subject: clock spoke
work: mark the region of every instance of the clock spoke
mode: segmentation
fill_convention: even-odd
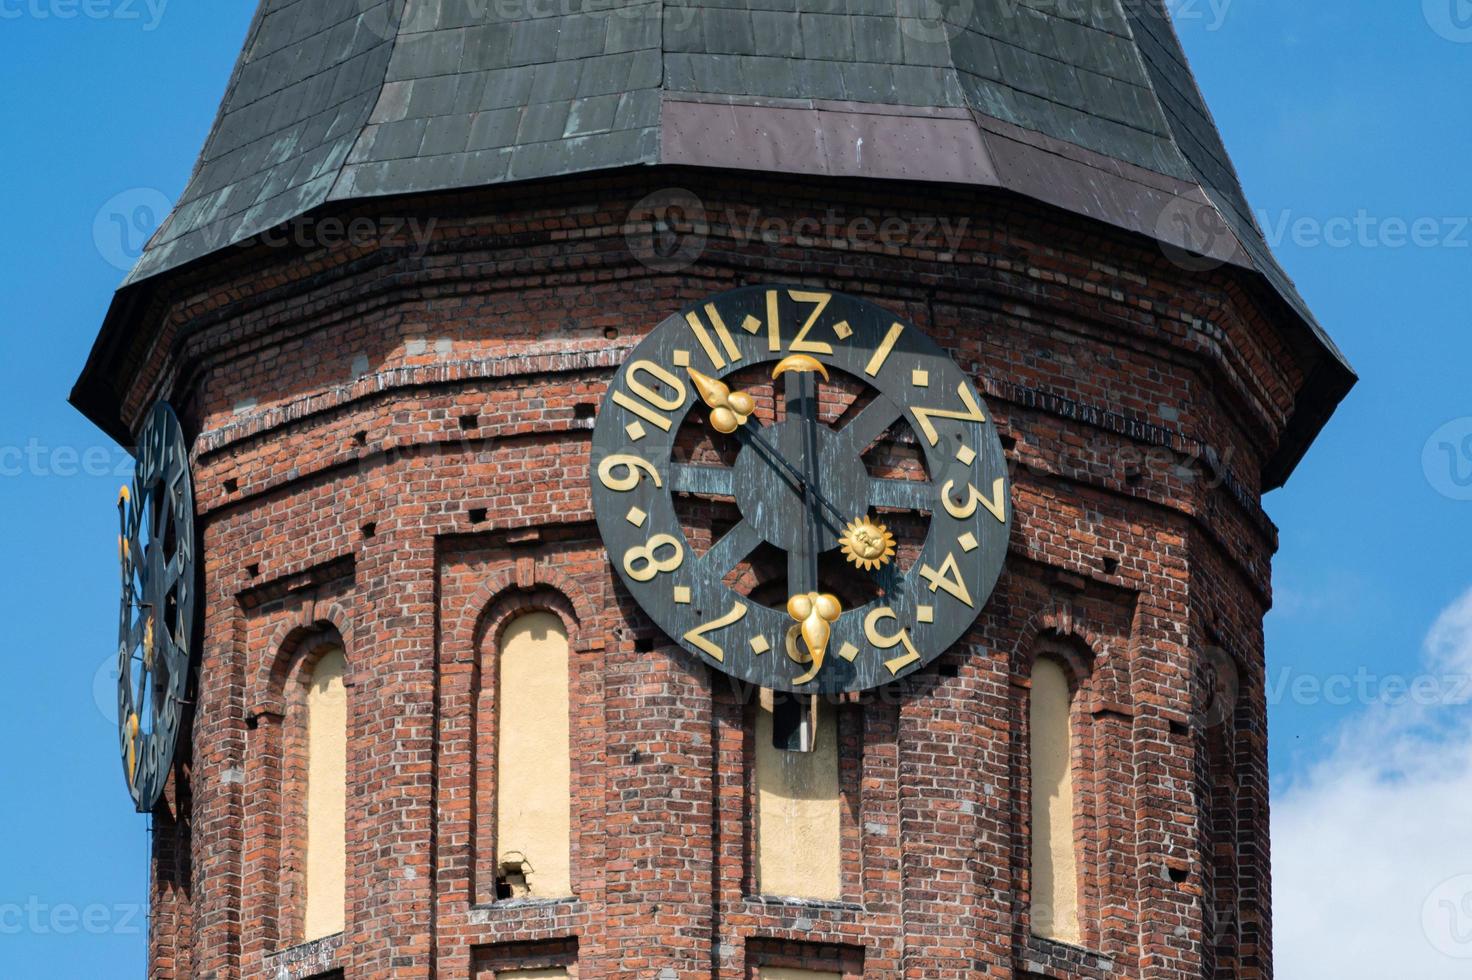
[[[897,479],[871,478],[869,484],[869,496],[870,506],[926,512],[933,512],[936,508],[937,489],[932,482]]]
[[[880,395],[863,408],[844,428],[841,433],[849,441],[850,451],[857,455],[861,455],[893,425],[903,414],[901,409],[889,398]]]
[[[673,463],[669,469],[669,479],[672,492],[679,492],[728,497],[734,496],[733,470],[728,467],[713,466],[685,463]]]
[[[742,520],[725,533],[705,554],[701,560],[703,574],[714,579],[720,579],[744,560],[761,544],[763,539],[757,529],[749,522]]]

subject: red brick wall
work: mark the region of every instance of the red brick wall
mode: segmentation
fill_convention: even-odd
[[[376,204],[371,213],[437,221],[427,252],[402,239],[308,252],[236,248],[168,283],[147,313],[157,331],[137,338],[128,417],[162,395],[180,407],[193,438],[205,568],[205,643],[190,762],[157,825],[152,953],[156,977],[473,977],[512,967],[575,963],[577,977],[747,979],[762,961],[872,978],[1270,976],[1262,628],[1277,532],[1258,506],[1259,468],[1284,425],[1302,374],[1267,321],[1251,283],[1183,274],[1148,244],[999,196],[915,188],[643,172]],[[1014,476],[1015,528],[1007,572],[967,639],[916,678],[842,709],[847,901],[829,904],[760,899],[750,893],[749,695],[681,652],[633,607],[598,548],[587,491],[591,412],[623,354],[655,323],[694,298],[760,281],[794,281],[861,294],[922,326],[973,375],[1004,435]],[[532,607],[562,616],[573,648],[573,900],[543,904],[492,902],[486,821],[494,810],[494,673],[483,668],[501,622]],[[293,948],[290,678],[305,643],[340,636],[349,660],[349,928],[344,937]],[[1088,666],[1078,705],[1087,952],[1029,937],[1025,699],[1031,661],[1055,637]],[[712,222],[705,248],[688,268],[660,273],[632,256],[622,228],[634,201],[671,185],[695,190]],[[841,217],[967,220],[958,248],[745,237],[750,214],[791,222],[832,208]],[[1242,701],[1209,731],[1206,645],[1228,650],[1243,676]]]

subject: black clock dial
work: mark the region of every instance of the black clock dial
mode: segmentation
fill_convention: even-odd
[[[610,559],[632,596],[659,627],[694,656],[744,681],[776,690],[812,693],[864,690],[917,671],[962,637],[989,598],[1005,559],[1011,516],[1005,460],[994,424],[965,372],[918,328],[875,305],[838,293],[793,286],[738,288],[666,318],[633,350],[614,378],[595,425],[591,474],[595,512]]]
[[[195,579],[194,501],[185,443],[177,417],[168,404],[155,405],[139,441],[134,480],[119,492],[122,593],[119,617],[118,696],[120,749],[125,777],[139,813],[151,811],[162,793],[175,754],[188,687],[196,608]]]

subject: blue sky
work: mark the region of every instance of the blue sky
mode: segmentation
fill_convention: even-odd
[[[1277,855],[1280,976],[1464,976],[1472,923],[1471,872],[1472,736],[1457,678],[1472,666],[1472,501],[1472,378],[1472,184],[1466,179],[1472,154],[1472,5],[1463,0],[1291,4],[1252,0],[1171,0],[1185,44],[1250,196],[1285,267],[1364,378],[1289,485],[1266,503],[1283,532],[1275,570],[1279,604],[1268,620]],[[0,974],[7,976],[141,976],[147,843],[144,818],[133,814],[117,768],[109,661],[115,640],[115,495],[125,460],[63,402],[151,211],[182,190],[243,37],[253,4],[114,0],[0,0],[0,175],[7,190],[0,283],[4,354],[0,359],[0,497],[13,556],[5,580],[8,681],[0,694],[0,731],[11,750],[0,770]],[[1423,703],[1400,703],[1395,676],[1436,678]]]

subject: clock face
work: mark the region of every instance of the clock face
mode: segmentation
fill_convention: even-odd
[[[916,672],[966,634],[995,586],[1005,557],[1011,518],[1005,459],[995,426],[966,374],[917,327],[872,304],[843,294],[801,287],[763,286],[739,289],[698,303],[664,320],[633,350],[613,379],[594,431],[591,480],[595,512],[609,557],[633,597],[660,628],[695,657],[743,681],[782,692],[827,693],[864,690]]]
[[[167,404],[159,403],[152,411],[139,443],[134,480],[119,492],[122,591],[119,620],[118,672],[119,739],[124,772],[138,812],[151,811],[162,793],[175,753],[188,686],[196,607],[195,580],[194,501],[183,434],[175,414]]]

